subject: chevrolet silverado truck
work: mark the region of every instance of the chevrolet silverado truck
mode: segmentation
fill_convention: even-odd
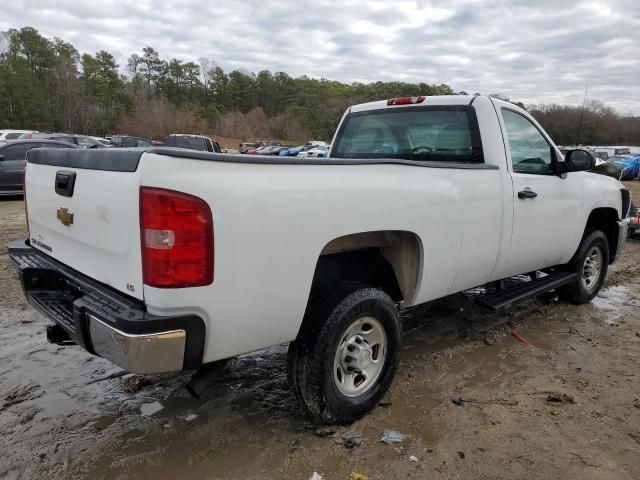
[[[620,254],[625,240],[630,196],[618,180],[590,172],[596,162],[591,152],[571,149],[563,157],[548,135],[526,111],[509,103],[484,96],[399,97],[355,106],[346,111],[333,140],[329,159],[229,155],[172,148],[79,150],[32,149],[28,157],[25,186],[29,236],[9,245],[28,301],[53,322],[46,332],[51,343],[75,343],[131,372],[144,373],[197,369],[202,365],[289,342],[289,378],[292,390],[309,414],[327,423],[347,423],[365,414],[379,402],[393,381],[401,347],[400,310],[482,285],[493,285],[480,301],[492,308],[503,308],[553,289],[568,302],[588,303],[600,290],[609,266]],[[501,280],[524,274],[527,280],[510,286]]]

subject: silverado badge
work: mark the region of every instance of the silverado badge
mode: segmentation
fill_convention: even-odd
[[[73,224],[74,214],[69,212],[67,208],[61,207],[57,209],[57,218],[63,225],[68,226],[72,225]]]

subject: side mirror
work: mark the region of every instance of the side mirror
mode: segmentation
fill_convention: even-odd
[[[580,149],[566,151],[564,164],[565,164],[564,172],[572,172],[587,171],[593,169],[596,165],[596,159],[593,153],[587,150]]]

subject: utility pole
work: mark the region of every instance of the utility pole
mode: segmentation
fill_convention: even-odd
[[[575,141],[576,146],[580,145],[580,139],[583,120],[586,102],[587,96],[588,86],[588,82],[586,83],[584,97],[579,122],[577,136],[576,143]]]

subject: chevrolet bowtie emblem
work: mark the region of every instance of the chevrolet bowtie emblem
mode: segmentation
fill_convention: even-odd
[[[74,214],[69,212],[67,208],[62,207],[57,209],[57,218],[63,225],[68,226],[72,225],[73,223],[74,218]]]

